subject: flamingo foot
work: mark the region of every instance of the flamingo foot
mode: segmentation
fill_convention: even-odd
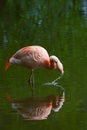
[[[57,83],[59,82],[56,82],[52,81],[54,82],[49,82],[42,84],[45,86],[56,86],[60,88],[61,90],[65,92],[65,90],[62,86]]]
[[[43,84],[43,85],[48,86],[57,86],[58,84],[58,82],[56,82],[52,81],[54,82],[48,82]]]
[[[53,81],[51,82],[44,83],[43,85],[50,86],[50,85],[57,86],[58,86],[58,82],[55,81],[58,81],[60,79],[62,79],[60,78],[64,75],[63,74],[61,75]]]

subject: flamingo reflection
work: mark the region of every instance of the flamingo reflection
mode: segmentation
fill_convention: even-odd
[[[41,97],[29,97],[25,99],[19,100],[12,100],[12,99],[9,95],[7,98],[9,103],[11,103],[13,109],[16,109],[18,113],[24,117],[25,119],[32,120],[40,120],[47,119],[48,116],[51,112],[52,109],[54,112],[58,112],[61,108],[64,102],[65,98],[65,93],[64,90],[60,96],[51,95],[43,98]]]

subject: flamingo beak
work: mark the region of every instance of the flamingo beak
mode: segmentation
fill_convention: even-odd
[[[5,65],[5,70],[7,70],[10,66],[11,65],[9,61],[10,60],[8,60]]]
[[[62,70],[61,74],[62,72],[62,76],[64,74],[64,70]]]
[[[58,64],[58,68],[62,75],[64,74],[63,64],[62,66],[62,64]]]

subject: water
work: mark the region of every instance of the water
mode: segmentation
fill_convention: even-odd
[[[65,130],[69,129],[74,130],[76,129],[81,130],[87,130],[87,89],[86,84],[87,78],[86,79],[87,68],[86,70],[87,64],[87,30],[86,7],[84,11],[84,6],[87,7],[82,1],[78,2],[72,1],[70,4],[68,0],[66,2],[53,0],[45,2],[46,1],[38,1],[40,0],[34,1],[15,1],[14,4],[12,0],[11,0],[10,1],[2,3],[0,14],[1,14],[0,23],[0,129],[7,130],[16,130],[39,129],[45,130],[52,129],[57,130],[55,129]],[[62,108],[59,112],[52,112],[46,120],[38,121],[32,121],[26,120],[14,110],[12,109],[11,104],[8,103],[7,99],[7,95],[10,95],[12,98],[17,100],[31,96],[31,92],[27,82],[30,74],[27,69],[16,66],[12,66],[5,72],[4,66],[9,57],[13,54],[19,49],[28,45],[40,45],[44,47],[49,51],[49,55],[57,55],[62,62],[64,66],[64,74],[62,78],[58,80],[58,84],[65,88],[65,101]],[[39,69],[34,71],[35,85],[35,94],[41,97],[45,97],[51,94],[59,94],[59,90],[54,86],[43,86],[43,83],[50,82],[56,79],[61,74],[57,70],[51,71],[44,69]]]

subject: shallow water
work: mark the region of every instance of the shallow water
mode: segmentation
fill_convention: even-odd
[[[54,130],[58,129],[63,130],[71,129],[72,130],[78,129],[79,130],[87,130],[87,88],[86,84],[87,78],[86,79],[87,68],[86,70],[87,64],[87,42],[87,17],[86,13],[87,11],[86,4],[84,4],[85,0],[80,2],[76,2],[72,1],[70,2],[67,0],[67,2],[52,0],[47,2],[38,0],[36,1],[24,1],[24,0],[17,2],[16,0],[14,4],[12,0],[1,4],[2,6],[0,14],[1,14],[0,25],[0,84],[0,129],[7,130],[20,130],[35,129],[46,130],[50,129]],[[32,121],[26,120],[14,110],[13,110],[11,106],[6,99],[9,94],[12,98],[17,100],[31,96],[31,92],[27,82],[30,73],[27,69],[13,65],[7,70],[9,71],[5,71],[4,66],[7,59],[19,49],[28,45],[40,45],[44,47],[49,51],[49,55],[57,55],[62,62],[64,66],[64,74],[62,78],[58,80],[58,84],[65,88],[65,95],[66,95],[64,104],[62,108],[59,112],[52,112],[46,120],[38,121]],[[53,94],[59,94],[60,90],[55,86],[43,86],[43,83],[50,82],[57,78],[61,74],[57,70],[51,71],[44,69],[39,69],[34,71],[35,85],[35,95],[43,97]]]

